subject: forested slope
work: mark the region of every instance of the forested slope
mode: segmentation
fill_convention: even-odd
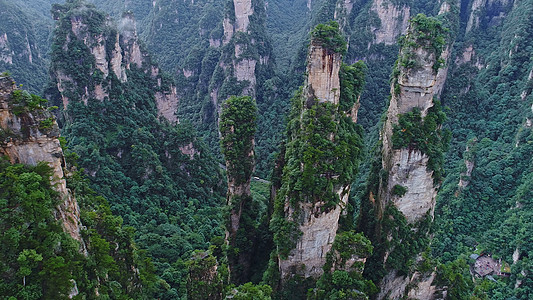
[[[361,202],[380,199],[366,192],[393,169],[374,162],[383,160],[381,127],[394,117],[390,103],[402,98],[394,83],[400,75],[397,65],[415,72],[418,41],[400,37],[408,31],[409,20],[421,13],[438,19],[446,29],[448,62],[437,67],[444,73],[433,103],[441,108],[433,132],[451,132],[449,148],[433,147],[434,135],[429,134],[424,147],[418,137],[395,148],[439,153],[438,168],[427,170],[439,173],[432,189],[437,192],[433,226],[422,227],[423,236],[411,235],[407,238],[369,236],[374,254],[389,257],[383,249],[391,246],[417,250],[405,256],[393,254],[386,271],[424,274],[428,289],[450,298],[529,299],[533,290],[531,256],[533,251],[531,214],[533,171],[533,0],[280,0],[148,1],[98,0],[90,1],[106,13],[76,1],[54,7],[58,26],[50,42],[51,20],[47,17],[52,1],[0,1],[0,68],[8,70],[34,93],[42,90],[47,79],[46,71],[50,60],[51,79],[46,96],[64,111],[58,117],[70,150],[79,153],[79,166],[88,174],[92,188],[109,199],[112,209],[138,230],[136,237],[139,246],[147,249],[167,290],[158,295],[169,298],[185,295],[188,287],[191,295],[203,295],[190,282],[185,285],[188,269],[192,278],[211,278],[208,294],[222,297],[226,273],[212,271],[226,269],[228,253],[223,251],[224,215],[222,209],[226,183],[220,169],[224,157],[219,146],[219,121],[226,100],[232,96],[249,96],[256,100],[258,115],[254,140],[255,168],[253,175],[273,182],[271,202],[267,203],[265,182],[252,180],[250,194],[254,220],[245,220],[249,234],[257,232],[264,244],[258,244],[246,235],[244,241],[267,252],[276,246],[273,257],[283,251],[284,242],[299,240],[298,234],[282,240],[285,228],[268,225],[284,176],[298,182],[297,160],[311,161],[310,152],[285,146],[300,139],[290,135],[300,129],[286,122],[291,100],[307,76],[311,28],[334,19],[347,46],[342,61],[348,65],[363,61],[366,66],[365,87],[357,100],[356,120],[362,127],[357,156],[350,163],[361,160],[359,175],[351,177],[347,203],[356,208]],[[344,243],[365,244],[367,240],[351,234],[357,223],[381,220],[380,210],[364,208],[347,211],[338,238]],[[494,281],[471,275],[472,253],[489,255],[510,265],[507,274]],[[293,211],[300,186],[285,184],[282,193],[288,197],[274,214],[273,222],[306,225]],[[345,286],[337,285],[345,273],[326,273],[307,297],[333,296]],[[352,274],[353,284],[372,297],[384,297],[365,280],[372,279],[377,287],[384,274],[373,273],[375,257],[368,260],[364,279]],[[308,292],[272,279],[279,275],[266,272],[275,297],[303,296]],[[426,125],[424,109],[418,118],[417,111],[406,113],[401,121],[404,137]],[[252,281],[258,283],[268,258],[260,252],[258,266],[252,266]],[[237,291],[268,295],[269,289],[242,286]],[[207,249],[209,245],[218,247],[194,255],[201,258],[185,264],[194,249]],[[398,187],[390,191],[397,201],[410,191]],[[397,293],[416,298],[422,294],[408,292],[409,285]],[[334,173],[325,172],[315,177],[317,184]],[[284,162],[293,166],[293,172],[283,175]],[[389,209],[387,217],[404,220]],[[140,39],[132,25],[137,18]],[[318,194],[333,188],[325,184]],[[317,216],[337,207],[325,207]],[[410,46],[399,55],[400,45]],[[51,58],[47,58],[47,46],[51,45]],[[262,195],[253,190],[262,185]],[[275,232],[279,240],[271,244]],[[287,253],[277,263],[285,261]]]
[[[124,223],[137,228],[136,240],[140,247],[145,248],[153,259],[158,274],[165,282],[167,297],[185,293],[182,284],[187,274],[182,258],[187,259],[194,249],[206,249],[212,236],[223,235],[219,207],[222,203],[224,188],[220,170],[207,147],[195,135],[195,130],[189,125],[176,125],[175,108],[178,101],[173,80],[157,67],[137,39],[134,20],[130,14],[125,14],[116,28],[115,22],[91,5],[76,1],[68,1],[65,5],[53,5],[54,16],[57,21],[52,47],[51,66],[51,79],[47,94],[51,102],[61,108],[62,135],[67,139],[69,149],[77,154],[79,167],[88,174],[92,187],[109,200],[113,211],[124,219]]]

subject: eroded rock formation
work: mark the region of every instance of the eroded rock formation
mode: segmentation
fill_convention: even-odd
[[[58,33],[60,26],[63,38],[56,40],[57,48],[53,54],[51,72],[57,91],[61,96],[63,108],[67,108],[70,101],[83,101],[86,105],[90,98],[102,101],[110,98],[111,90],[114,86],[112,76],[122,83],[128,82],[128,71],[133,68],[141,70],[150,76],[152,81],[158,115],[173,123],[179,122],[175,114],[179,103],[176,87],[164,79],[159,67],[154,63],[139,41],[136,29],[136,22],[131,12],[124,13],[116,28],[111,19],[96,10],[90,5],[84,5],[68,3],[63,6],[56,5],[53,9],[54,19],[58,20]],[[64,61],[66,57],[77,59],[78,63],[91,63],[89,66],[85,65],[80,69],[88,73],[85,78],[79,78],[79,74],[73,70],[71,64]],[[80,43],[86,47],[80,50]],[[91,55],[83,57],[83,52]],[[86,80],[87,76],[92,80]]]
[[[466,28],[467,33],[478,28],[483,23],[489,26],[500,24],[507,14],[509,10],[513,5],[515,1],[513,0],[472,0],[470,7],[470,12],[467,23]]]
[[[232,9],[225,17],[223,23],[224,33],[223,44],[226,45],[233,39],[235,43],[232,58],[231,66],[226,65],[223,61],[220,66],[225,69],[232,68],[233,71],[231,75],[240,83],[245,83],[241,95],[248,95],[254,97],[256,90],[256,67],[258,63],[263,64],[266,58],[260,57],[258,59],[250,56],[250,53],[255,52],[256,42],[259,42],[249,37],[250,33],[249,27],[250,23],[250,17],[255,13],[255,9],[251,0],[235,0],[229,1],[229,5]],[[258,13],[264,13],[263,6]],[[242,38],[236,39],[237,35]],[[246,35],[247,39],[243,39]]]
[[[280,189],[272,191],[276,196],[271,227],[275,233],[274,239],[278,247],[278,266],[282,281],[287,281],[294,277],[317,279],[323,274],[328,252],[331,251],[336,238],[341,216],[346,213],[351,181],[357,168],[359,146],[354,141],[359,137],[352,131],[343,131],[347,128],[353,128],[358,104],[358,89],[352,81],[348,85],[356,91],[350,101],[341,96],[344,82],[339,79],[346,71],[355,72],[358,67],[341,64],[344,47],[337,22],[327,24],[318,25],[312,33],[312,41],[308,51],[307,76],[300,94],[296,96],[291,117],[288,140],[284,150],[283,174],[280,182],[274,184]],[[345,156],[339,155],[343,150],[352,154]],[[345,139],[351,139],[350,145],[345,144]],[[349,171],[341,166],[351,166]],[[364,78],[357,78],[361,83]],[[364,75],[358,73],[355,77]]]
[[[305,277],[311,277],[318,278],[323,272],[322,268],[326,259],[326,254],[330,251],[336,235],[340,215],[347,203],[350,187],[346,186],[335,187],[334,193],[338,195],[340,202],[333,209],[324,211],[325,202],[311,203],[301,203],[298,208],[291,208],[287,201],[285,209],[287,218],[295,220],[298,211],[299,230],[303,233],[296,243],[296,247],[290,253],[286,259],[279,259],[279,265],[282,278],[289,276],[297,269],[297,273]],[[340,92],[339,72],[341,64],[342,55],[329,50],[319,43],[312,43],[309,49],[307,68],[308,75],[304,86],[302,99],[316,99],[320,102],[328,102],[338,105]]]
[[[374,43],[376,44],[383,43],[387,45],[392,45],[396,43],[398,37],[406,32],[408,25],[408,21],[410,17],[410,7],[405,4],[395,4],[388,0],[374,0],[371,7],[371,11],[377,14],[381,24],[379,27],[371,29],[375,35]]]
[[[65,165],[62,148],[58,139],[59,131],[57,124],[50,113],[41,107],[33,109],[24,106],[27,100],[31,99],[30,94],[17,89],[13,80],[8,77],[0,77],[0,131],[4,136],[0,143],[0,155],[8,158],[11,163],[19,163],[31,165],[36,165],[40,162],[47,162],[54,172],[51,181],[62,200],[56,210],[56,219],[60,220],[66,232],[73,238],[79,241],[84,246],[80,233],[81,226],[79,205],[67,187],[63,169]],[[13,113],[16,106],[17,113]]]
[[[340,70],[342,55],[331,51],[318,44],[312,44],[310,47],[307,62],[307,82],[305,86],[305,97],[315,97],[321,102],[330,102],[335,104],[339,104],[340,88],[340,82],[338,74]]]
[[[232,97],[224,103],[220,121],[220,129],[222,150],[226,163],[228,189],[227,194],[227,204],[229,208],[229,212],[226,230],[226,242],[229,246],[228,255],[231,282],[241,283],[246,282],[249,277],[254,242],[256,238],[254,234],[255,228],[251,220],[257,219],[252,209],[251,180],[255,167],[254,136],[256,129],[255,123],[257,111],[255,101],[249,97]]]
[[[442,166],[437,164],[447,144],[447,139],[441,131],[440,127],[444,119],[437,99],[443,87],[447,72],[446,64],[449,54],[449,39],[440,22],[422,15],[418,15],[410,21],[410,26],[401,46],[399,58],[393,74],[390,102],[381,134],[381,156],[379,168],[373,169],[380,181],[369,184],[375,187],[368,190],[368,204],[373,210],[363,211],[362,228],[367,227],[366,232],[371,237],[373,244],[388,243],[386,249],[375,255],[373,259],[385,267],[387,273],[380,281],[380,292],[376,299],[399,299],[407,295],[415,299],[431,299],[435,289],[431,282],[435,275],[432,271],[422,273],[409,271],[405,264],[405,260],[412,259],[416,265],[423,261],[420,254],[425,249],[407,246],[411,240],[427,239],[429,225],[432,221]],[[427,27],[433,31],[422,33]]]

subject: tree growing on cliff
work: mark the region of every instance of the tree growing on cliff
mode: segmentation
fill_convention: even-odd
[[[240,97],[232,96],[224,103],[219,125],[221,137],[221,146],[226,162],[228,185],[227,201],[229,214],[226,218],[226,241],[229,246],[227,253],[232,282],[240,283],[248,281],[255,239],[257,211],[253,207],[253,200],[250,189],[251,177],[254,170],[255,157],[254,148],[254,136],[256,129],[257,108],[255,100],[248,96]]]

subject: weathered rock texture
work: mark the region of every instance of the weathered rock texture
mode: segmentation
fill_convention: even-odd
[[[497,25],[504,19],[507,14],[509,10],[513,5],[515,1],[513,0],[472,0],[470,8],[470,14],[467,21],[466,30],[467,33],[478,28],[483,21],[488,25]]]
[[[12,64],[13,62],[14,51],[11,50],[9,46],[9,42],[8,38],[7,33],[2,34],[4,35],[0,35],[0,60],[8,64]]]
[[[387,45],[391,45],[396,44],[398,37],[406,32],[408,25],[408,21],[410,17],[410,7],[405,4],[400,5],[394,4],[389,0],[374,0],[371,7],[371,11],[377,14],[378,18],[380,19],[381,25],[376,28],[371,28],[375,35],[374,43],[376,44],[383,43]]]
[[[159,68],[151,59],[140,43],[137,35],[135,19],[131,13],[124,13],[116,29],[111,20],[88,5],[83,9],[67,11],[67,26],[71,29],[66,34],[63,44],[57,45],[67,54],[70,50],[72,41],[78,41],[84,44],[94,60],[93,66],[85,76],[93,79],[88,81],[77,78],[69,66],[58,60],[53,59],[51,70],[52,78],[61,97],[63,108],[67,108],[70,101],[83,101],[86,105],[90,98],[103,101],[110,98],[110,90],[114,87],[111,75],[123,83],[128,81],[128,71],[133,68],[140,69],[145,73],[150,75],[154,83],[155,99],[158,115],[173,123],[179,122],[175,114],[179,101],[176,88],[173,84],[162,85],[163,78]],[[55,19],[60,23],[65,21],[61,6],[53,12]],[[100,22],[101,30],[95,30],[95,22]]]
[[[279,265],[282,278],[286,278],[295,273],[304,277],[308,277],[319,278],[323,273],[323,267],[326,261],[326,255],[331,249],[334,242],[339,224],[339,219],[347,204],[350,188],[349,186],[344,186],[335,190],[340,198],[340,203],[332,210],[325,212],[320,212],[325,203],[302,203],[299,208],[300,214],[297,219],[300,223],[299,228],[302,234],[297,243],[296,248],[291,251],[287,259],[279,259]],[[286,208],[288,218],[293,218],[295,211],[287,205]]]
[[[377,198],[370,194],[370,202],[376,213],[376,219],[389,218],[385,214],[385,209],[391,205],[405,217],[409,226],[413,226],[413,234],[420,229],[415,226],[428,218],[433,219],[436,198],[438,187],[434,179],[434,171],[428,168],[429,155],[415,147],[403,147],[398,149],[392,142],[393,130],[401,115],[412,111],[416,108],[420,110],[422,118],[426,116],[429,110],[434,104],[433,98],[439,95],[443,87],[447,72],[447,67],[441,67],[435,70],[435,64],[438,60],[447,61],[449,54],[449,46],[444,46],[442,52],[438,53],[423,43],[429,42],[415,39],[417,30],[412,23],[406,38],[417,42],[416,46],[405,44],[400,51],[397,76],[391,86],[391,98],[387,113],[387,117],[381,133],[382,150],[381,167],[388,177],[380,182]],[[432,275],[401,275],[398,270],[390,269],[388,273],[381,281],[378,299],[399,299],[407,295],[416,299],[432,299],[433,289],[426,279]],[[387,258],[396,250],[393,246],[383,253],[382,262],[386,265]],[[401,195],[394,190],[403,186],[405,194]],[[420,260],[419,253],[410,253],[416,261]],[[408,58],[413,62],[412,66],[404,63],[408,60],[402,58]],[[384,234],[377,227],[374,234]],[[389,236],[381,238],[391,241],[390,231]],[[419,277],[424,276],[425,280]]]
[[[252,208],[251,181],[255,167],[254,136],[256,128],[256,115],[257,111],[255,101],[249,97],[233,97],[224,103],[220,123],[220,129],[222,150],[226,163],[228,188],[227,195],[227,204],[229,208],[229,214],[226,229],[226,242],[229,246],[228,259],[231,280],[235,283],[243,283],[249,281],[253,246],[255,239],[255,227],[252,221],[258,218]],[[237,254],[234,250],[239,250]]]
[[[254,50],[248,49],[255,47],[256,40],[251,39],[246,43],[239,42],[235,39],[234,51],[231,66],[234,72],[230,76],[234,77],[239,82],[247,82],[241,94],[255,97],[256,87],[256,65],[265,61],[261,56],[259,60],[250,56],[249,53]],[[224,34],[223,43],[226,45],[233,39],[235,35],[240,34],[241,36],[250,34],[249,26],[250,24],[250,17],[255,13],[252,0],[233,0],[232,6],[233,10],[230,15],[226,15],[223,22]],[[225,69],[229,67],[225,63],[221,62],[221,66]]]
[[[330,209],[326,209],[325,199],[314,203],[300,201],[295,209],[289,202],[285,200],[284,214],[287,219],[298,224],[301,235],[296,243],[296,247],[292,249],[286,259],[280,258],[278,262],[282,278],[287,278],[294,274],[305,277],[319,278],[323,273],[323,267],[326,261],[326,255],[331,249],[336,236],[340,217],[347,205],[350,191],[350,184],[333,186],[333,192],[339,197],[339,203]],[[342,55],[327,49],[319,43],[313,41],[309,49],[307,68],[307,76],[301,97],[306,102],[317,100],[321,103],[327,102],[339,105],[340,87],[339,72],[341,67]],[[331,141],[335,136],[327,136]],[[303,110],[309,108],[305,104]],[[354,109],[357,110],[357,103]]]
[[[428,111],[433,105],[433,97],[440,95],[447,73],[447,67],[441,68],[436,73],[432,68],[438,58],[432,53],[421,47],[416,49],[414,53],[419,67],[410,69],[399,66],[401,72],[398,76],[399,94],[395,93],[395,85],[391,87],[391,99],[387,114],[387,120],[384,125],[382,137],[383,153],[382,167],[389,172],[388,186],[380,191],[381,207],[383,208],[392,201],[405,216],[410,223],[418,222],[429,211],[433,212],[437,190],[433,184],[432,171],[427,168],[428,156],[419,150],[406,148],[394,149],[391,141],[394,125],[398,123],[399,115],[409,112],[416,108],[420,109],[422,117],[426,116]],[[391,191],[396,184],[407,188],[406,194],[402,197],[392,195]],[[441,55],[442,59],[447,60],[449,53],[446,48]],[[410,51],[403,48],[399,55],[404,55],[403,51]]]
[[[75,239],[83,243],[80,233],[81,225],[78,203],[67,188],[63,168],[65,164],[62,149],[58,140],[59,130],[56,122],[48,129],[40,129],[41,121],[51,118],[51,114],[40,108],[30,111],[25,111],[17,115],[13,114],[13,92],[17,90],[14,81],[8,77],[0,77],[0,129],[8,136],[0,141],[0,155],[8,158],[11,163],[19,163],[33,165],[43,161],[48,163],[53,170],[52,183],[62,199],[56,210],[56,219],[60,220],[66,232]]]
[[[330,51],[321,46],[316,44],[312,44],[309,51],[307,63],[307,72],[308,74],[306,86],[306,93],[308,97],[315,97],[321,102],[331,102],[337,104],[339,103],[340,87],[339,72],[342,58],[341,54]]]

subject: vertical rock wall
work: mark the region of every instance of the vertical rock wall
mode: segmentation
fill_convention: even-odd
[[[406,68],[399,65],[398,85],[400,90],[399,94],[394,84],[391,88],[391,98],[387,114],[387,120],[384,125],[382,137],[383,149],[383,168],[389,172],[388,186],[380,191],[381,207],[383,208],[392,201],[405,216],[410,223],[418,221],[425,216],[428,211],[433,212],[437,190],[433,183],[433,172],[427,168],[429,156],[416,149],[393,149],[392,138],[394,125],[398,123],[399,115],[409,112],[416,108],[420,109],[422,117],[426,116],[429,110],[433,105],[433,97],[440,95],[447,73],[447,67],[441,68],[435,73],[433,66],[437,59],[436,55],[422,47],[415,49],[401,49],[400,56],[406,55],[407,50],[415,55],[418,66],[414,68]],[[391,191],[396,184],[407,188],[407,192],[403,197],[393,196]],[[447,60],[449,51],[445,49],[439,58]]]
[[[340,88],[339,72],[342,58],[340,53],[332,52],[319,45],[312,45],[310,47],[307,62],[307,72],[308,74],[306,86],[306,97],[316,97],[321,102],[330,102],[335,104],[339,104]]]
[[[261,62],[247,55],[246,52],[254,51],[251,48],[255,47],[255,39],[251,39],[245,43],[235,40],[234,51],[232,61],[233,77],[237,79],[238,82],[248,82],[247,86],[243,89],[242,95],[246,95],[255,97],[257,79],[256,78],[256,65]],[[238,33],[241,37],[250,34],[249,26],[250,24],[250,17],[255,13],[252,0],[233,0],[232,4],[229,5],[233,7],[233,11],[228,15],[226,15],[223,22],[224,34],[223,42],[226,46]],[[223,68],[229,68],[224,63],[222,63]]]
[[[155,83],[153,88],[155,93],[155,99],[158,115],[173,123],[179,122],[175,114],[178,107],[179,101],[175,85],[171,84],[167,86],[162,86],[162,75],[158,66],[153,63],[149,55],[142,47],[137,35],[135,18],[132,13],[124,13],[116,28],[111,20],[88,5],[84,7],[89,13],[83,14],[76,10],[66,11],[61,7],[53,11],[54,17],[59,23],[68,22],[70,29],[66,34],[64,44],[60,45],[64,52],[72,51],[69,47],[70,42],[75,40],[80,41],[85,45],[94,59],[94,66],[86,76],[99,79],[88,81],[84,80],[86,86],[78,86],[81,80],[76,80],[75,74],[70,74],[66,67],[60,67],[52,63],[52,76],[62,100],[63,107],[67,108],[70,101],[83,101],[86,105],[89,99],[104,101],[109,98],[109,91],[112,87],[110,75],[114,75],[120,82],[124,83],[128,81],[127,71],[136,68],[140,69],[149,74]],[[93,27],[97,25],[107,30],[97,30]]]
[[[3,132],[7,132],[9,136],[0,142],[0,155],[7,156],[11,163],[19,163],[31,165],[35,165],[42,161],[47,162],[53,170],[53,174],[51,182],[55,187],[61,198],[61,202],[56,211],[56,219],[60,220],[66,232],[73,238],[77,240],[83,245],[83,242],[80,234],[81,224],[79,207],[74,197],[67,188],[63,168],[65,166],[63,154],[58,138],[59,134],[59,130],[55,120],[52,127],[47,129],[40,129],[40,122],[51,117],[51,114],[42,109],[37,109],[17,115],[13,114],[13,92],[17,89],[13,80],[8,77],[0,77],[0,128]]]
[[[389,0],[373,0],[371,8],[371,11],[377,14],[381,24],[379,27],[371,29],[375,35],[374,43],[376,44],[383,43],[387,45],[391,45],[396,44],[398,36],[405,33],[407,29],[410,16],[410,8],[407,4],[398,5]]]
[[[381,177],[376,197],[370,192],[368,200],[374,211],[377,226],[366,234],[374,235],[373,243],[387,243],[391,245],[375,259],[380,260],[379,264],[383,264],[388,272],[381,280],[379,293],[376,299],[399,299],[407,295],[416,299],[432,299],[435,288],[431,286],[435,273],[421,274],[416,272],[410,275],[407,270],[391,268],[388,260],[391,255],[396,260],[407,255],[417,263],[421,258],[420,253],[405,253],[402,244],[413,238],[419,239],[418,235],[429,235],[423,224],[432,221],[438,187],[435,178],[435,171],[430,166],[430,154],[423,151],[424,147],[411,140],[407,146],[393,145],[395,130],[407,131],[411,128],[396,128],[402,115],[418,110],[423,121],[434,105],[434,99],[440,95],[447,73],[446,63],[448,59],[450,46],[438,37],[420,33],[418,26],[434,26],[439,31],[439,25],[429,18],[417,16],[411,23],[401,49],[391,85],[391,96],[386,118],[381,133]],[[400,222],[404,217],[407,225],[384,225],[391,221]],[[438,127],[435,132],[418,134],[440,135]],[[404,230],[395,226],[407,226]],[[415,138],[425,138],[425,136],[418,136]],[[395,210],[400,215],[394,215]],[[371,212],[362,212],[363,215]]]
[[[311,277],[315,279],[323,275],[323,267],[326,261],[326,256],[331,249],[336,236],[340,217],[347,205],[350,189],[350,184],[333,184],[332,191],[339,200],[334,207],[328,207],[328,199],[316,199],[311,202],[298,198],[296,205],[287,199],[284,202],[283,214],[286,219],[297,224],[301,235],[296,242],[294,247],[285,259],[280,256],[278,263],[282,279],[286,279],[296,275],[306,278]],[[335,108],[339,104],[340,88],[339,72],[341,67],[342,55],[327,48],[320,43],[313,41],[308,51],[307,77],[299,101],[303,102],[301,116],[317,101],[318,105],[328,103],[333,103]],[[326,138],[332,141],[336,139],[335,132],[331,132]],[[313,176],[329,176],[325,174],[316,174]],[[299,139],[298,135],[290,138]],[[302,159],[301,156],[293,159]],[[337,170],[331,172],[336,174]],[[330,175],[334,177],[340,175]]]

